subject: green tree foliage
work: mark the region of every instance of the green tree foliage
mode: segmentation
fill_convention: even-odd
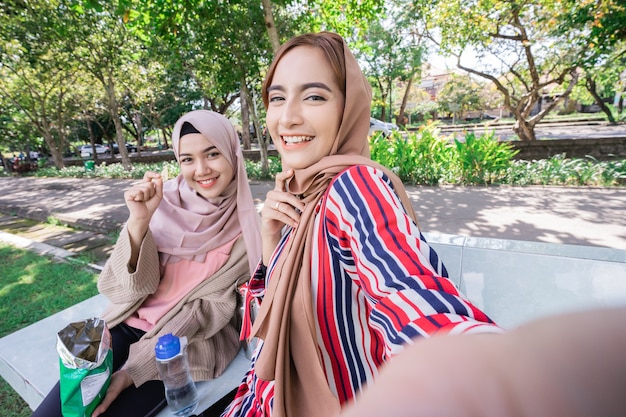
[[[126,150],[123,124],[121,119],[122,111],[122,95],[130,90],[124,88],[124,84],[128,78],[128,74],[140,71],[139,62],[141,55],[141,45],[136,37],[129,32],[115,5],[108,3],[99,3],[88,0],[64,0],[66,7],[58,9],[57,14],[58,21],[57,32],[64,47],[81,66],[86,71],[95,78],[103,90],[103,101],[115,127],[116,139],[124,167],[127,171],[131,169],[130,159]]]
[[[468,75],[452,74],[450,78],[439,93],[438,98],[440,109],[448,113],[457,112],[459,118],[463,118],[465,112],[472,110],[479,110],[485,107],[481,93],[483,89],[482,85],[475,81]]]
[[[413,37],[407,37],[400,26],[390,26],[389,21],[385,24],[378,22],[373,22],[365,35],[365,43],[357,54],[363,63],[363,69],[374,89],[373,108],[379,108],[382,120],[392,121],[391,117],[393,113],[392,105],[393,101],[392,93],[397,80],[410,80],[420,68],[422,63],[422,50],[418,40]]]
[[[371,23],[380,21],[385,15],[386,11],[385,7],[386,3],[384,0],[363,0],[359,1],[347,0],[330,1],[326,0],[314,0],[307,3],[307,10],[304,16],[308,16],[307,22],[308,30],[318,31],[319,30],[328,30],[336,32],[350,40],[352,45],[360,48],[362,38],[367,31]],[[292,5],[302,4],[301,2],[295,1],[290,1]]]
[[[576,43],[579,50],[583,51],[579,58],[583,61],[590,61],[593,65],[599,57],[611,55],[617,50],[623,54],[626,46],[622,43],[626,40],[626,4],[619,0],[561,0],[561,6],[564,12],[558,16],[554,30],[558,33],[569,33],[572,42]]]
[[[0,141],[11,148],[23,150],[36,146],[39,138],[43,138],[57,167],[63,167],[62,153],[67,147],[67,126],[84,105],[87,94],[81,86],[86,86],[84,74],[70,55],[59,43],[56,33],[58,23],[53,17],[61,5],[55,1],[45,2],[35,0],[27,3],[5,2],[0,9],[0,25],[4,28],[0,33],[0,89],[5,107],[11,110],[11,122],[3,123]]]
[[[611,122],[615,122],[615,117],[609,106],[605,104],[603,99],[618,94],[625,89],[621,84],[620,75],[626,68],[626,12],[626,4],[614,0],[584,1],[564,0],[566,13],[561,14],[553,30],[560,35],[566,34],[572,42],[577,44],[578,49],[582,51],[577,57],[577,62],[585,76],[583,85],[588,94],[600,107]]]
[[[186,75],[189,85],[201,92],[201,107],[225,114],[238,96],[240,81],[249,73],[259,74],[259,66],[263,63],[258,53],[262,49],[267,57],[267,44],[259,22],[263,20],[260,8],[249,8],[242,2],[216,2],[192,1],[185,4],[160,0],[135,3],[129,23],[147,38],[152,53],[151,58],[156,59],[158,53],[169,73]]]
[[[504,105],[516,118],[515,132],[523,140],[535,140],[534,129],[537,123],[570,94],[578,79],[576,57],[583,51],[565,34],[560,34],[554,31],[561,15],[568,12],[562,8],[562,2],[553,0],[539,0],[532,2],[513,0],[502,1],[486,0],[450,0],[435,2],[420,2],[431,9],[426,22],[433,28],[433,37],[440,45],[443,52],[457,57],[457,66],[462,69],[492,82],[504,97]],[[548,92],[554,93],[555,100],[547,104],[542,102],[542,95]],[[473,61],[467,58],[468,53],[473,51],[476,57]]]
[[[411,85],[419,76],[425,32],[440,42],[442,51],[458,56],[461,67],[489,81],[499,90],[505,106],[516,115],[518,137],[532,141],[535,125],[572,91],[578,77],[603,97],[616,92],[618,76],[624,67],[624,4],[617,0],[538,0],[532,3],[515,0],[464,0],[432,1],[419,0],[311,1],[284,0],[224,1],[118,0],[111,2],[103,0],[12,0],[0,2],[0,76],[0,106],[9,114],[0,124],[0,142],[11,148],[46,145],[60,168],[63,164],[62,155],[70,142],[118,141],[125,161],[123,142],[128,137],[141,142],[147,129],[156,129],[165,143],[173,122],[185,111],[203,106],[231,117],[245,114],[240,103],[252,110],[254,124],[262,124],[263,110],[259,100],[260,84],[272,55],[263,13],[270,4],[278,37],[282,42],[296,34],[314,30],[334,30],[345,36],[362,63],[375,91],[374,111],[385,112],[385,119],[405,107]],[[553,93],[559,100],[538,108],[542,94]],[[474,51],[478,59],[468,62],[467,51]],[[238,98],[247,95],[245,103]]]

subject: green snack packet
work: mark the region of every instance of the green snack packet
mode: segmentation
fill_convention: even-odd
[[[60,392],[62,413],[64,417],[89,417],[104,397],[109,385],[112,372],[113,354],[111,348],[111,336],[104,320],[97,318],[91,318],[80,322],[71,323],[57,334],[57,349],[60,359]]]

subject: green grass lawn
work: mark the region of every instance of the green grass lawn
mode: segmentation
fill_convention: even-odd
[[[0,243],[0,259],[2,259],[2,271],[0,278],[0,335],[0,338],[97,294],[96,282],[98,273],[78,263],[60,262],[48,257]],[[28,406],[4,379],[0,379],[0,414],[4,417],[28,417],[32,412]]]

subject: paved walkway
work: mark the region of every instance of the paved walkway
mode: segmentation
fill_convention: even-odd
[[[626,188],[565,187],[453,186],[431,187],[407,187],[422,228],[425,232],[468,236],[626,249]],[[85,230],[112,234],[121,227],[128,214],[122,194],[135,180],[77,179],[21,177],[0,177],[0,213],[45,221],[50,216]],[[254,182],[250,186],[259,209],[267,192],[274,185],[270,182]]]

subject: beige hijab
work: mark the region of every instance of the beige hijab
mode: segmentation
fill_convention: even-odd
[[[183,179],[182,174],[164,184],[163,200],[151,220],[150,226],[163,262],[174,262],[181,258],[203,262],[208,252],[226,244],[242,233],[246,247],[249,265],[252,274],[261,257],[260,218],[255,208],[246,173],[244,161],[237,134],[231,123],[221,114],[206,110],[195,110],[184,115],[175,124],[172,136],[172,142],[175,155],[178,161],[182,126],[186,122],[190,124],[213,144],[232,166],[234,173],[233,179],[220,197],[208,200],[196,193]]]
[[[352,53],[339,35],[327,32],[302,36],[314,38],[321,37],[337,45],[336,49],[342,53],[345,64],[345,106],[339,130],[330,154],[308,168],[295,171],[295,176],[287,187],[292,194],[302,196],[306,205],[297,228],[278,259],[263,300],[261,308],[252,329],[252,334],[264,340],[263,348],[255,366],[257,375],[262,379],[275,381],[273,415],[300,417],[337,415],[340,407],[338,399],[330,390],[322,365],[318,349],[311,289],[311,253],[315,230],[314,225],[315,208],[335,176],[350,166],[357,165],[368,165],[385,171],[392,180],[396,191],[402,200],[405,209],[415,220],[415,215],[401,180],[387,169],[373,162],[369,157],[368,135],[370,114],[371,88]],[[268,77],[272,76],[274,67],[282,55],[280,50],[268,73]],[[283,46],[282,53],[292,44],[293,40]],[[270,85],[271,78],[263,86]],[[283,165],[284,170],[291,168]]]

